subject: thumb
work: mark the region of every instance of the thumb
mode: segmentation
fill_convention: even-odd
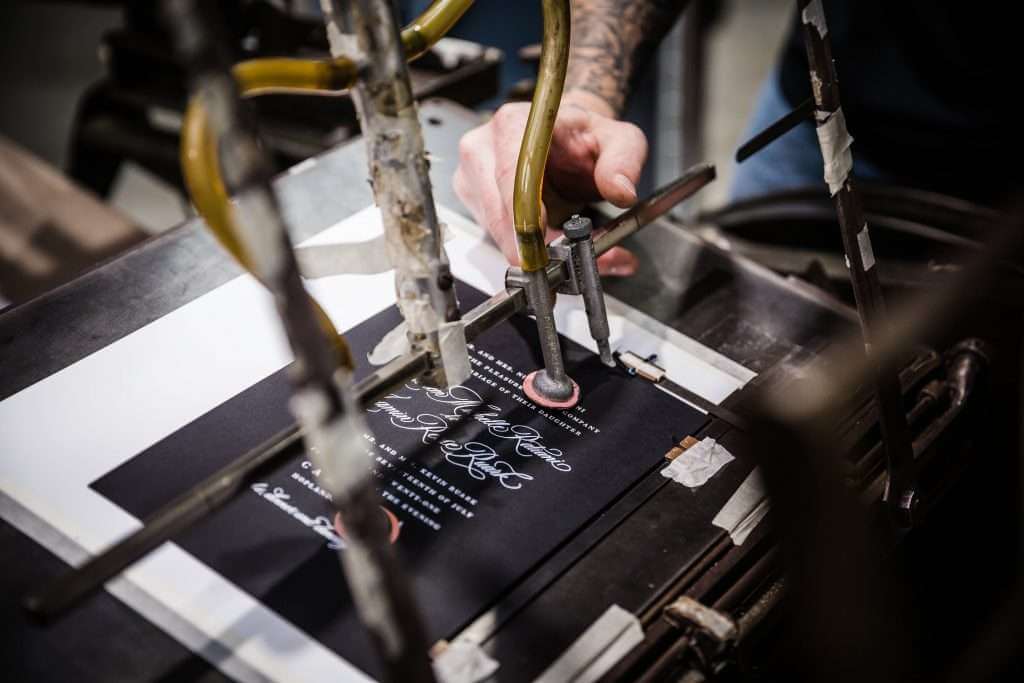
[[[611,120],[602,120],[592,128],[598,144],[598,154],[594,172],[594,180],[598,191],[604,199],[621,208],[632,206],[637,200],[636,186],[648,152],[647,140],[640,128],[630,123]]]

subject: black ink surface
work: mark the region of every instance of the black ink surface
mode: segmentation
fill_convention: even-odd
[[[449,393],[410,385],[381,400],[367,414],[366,456],[378,478],[383,514],[395,521],[396,546],[412,577],[431,640],[448,638],[490,607],[549,555],[644,475],[659,466],[675,434],[695,433],[706,417],[637,378],[604,368],[593,353],[562,337],[569,373],[581,385],[582,405],[570,411],[545,411],[529,403],[521,394],[522,376],[541,365],[533,321],[519,316],[481,336],[470,350],[475,376]],[[334,651],[372,675],[378,673],[369,644],[354,614],[333,547],[345,543],[334,531],[330,504],[318,489],[315,468],[299,447],[281,469],[175,540],[184,549]],[[94,489],[140,518],[293,422],[287,408],[289,385],[283,370],[242,392],[93,483]],[[401,319],[393,307],[374,316],[345,334],[362,365],[356,377],[369,373],[364,354]],[[459,282],[463,311],[485,300],[479,291]]]

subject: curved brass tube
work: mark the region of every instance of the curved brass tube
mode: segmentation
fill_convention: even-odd
[[[251,272],[249,260],[234,228],[229,195],[220,173],[217,145],[210,130],[206,112],[197,98],[193,97],[187,106],[182,127],[182,143],[180,155],[186,187],[197,210],[221,245],[245,268]],[[256,96],[270,92],[337,94],[351,87],[359,70],[350,59],[311,60],[284,58],[262,58],[240,62],[232,71],[242,96]],[[419,57],[441,38],[472,5],[474,0],[436,0],[426,11],[401,32],[402,42],[409,61]],[[352,360],[348,347],[322,308],[312,300],[325,333],[334,341],[342,366],[352,368]]]
[[[418,17],[401,31],[401,41],[406,53],[406,61],[412,61],[420,57],[453,27],[469,8],[473,4],[473,0],[436,0]]]
[[[347,58],[324,60],[316,60],[285,58],[261,58],[241,62],[233,67],[232,72],[243,96],[253,96],[271,92],[286,92],[307,93],[311,91],[326,91],[335,92],[344,90],[350,87],[356,77],[357,71],[355,64]]]
[[[514,185],[513,205],[514,223],[522,269],[526,272],[535,272],[546,267],[548,260],[542,216],[542,194],[544,173],[554,126],[562,94],[567,67],[570,35],[570,0],[543,0],[544,30],[540,70],[519,154]]]

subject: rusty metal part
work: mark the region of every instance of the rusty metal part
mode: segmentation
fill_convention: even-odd
[[[458,385],[471,374],[457,301],[433,197],[423,140],[397,23],[389,0],[354,0],[343,5],[333,0],[323,1],[332,55],[337,59],[355,48],[361,57],[360,75],[351,92],[359,116],[367,149],[371,184],[382,218],[388,257],[395,271],[397,303],[407,327],[411,348],[427,350],[434,359],[433,370],[421,379],[430,386]],[[343,36],[337,22],[341,21],[351,36]]]

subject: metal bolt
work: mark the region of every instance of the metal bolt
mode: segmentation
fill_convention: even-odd
[[[450,290],[454,283],[454,279],[451,273],[447,271],[444,271],[439,274],[437,278],[437,285],[440,290],[445,291]]]
[[[593,231],[593,225],[591,219],[578,215],[573,216],[563,224],[563,230],[567,238],[572,241],[578,241],[590,237]]]

